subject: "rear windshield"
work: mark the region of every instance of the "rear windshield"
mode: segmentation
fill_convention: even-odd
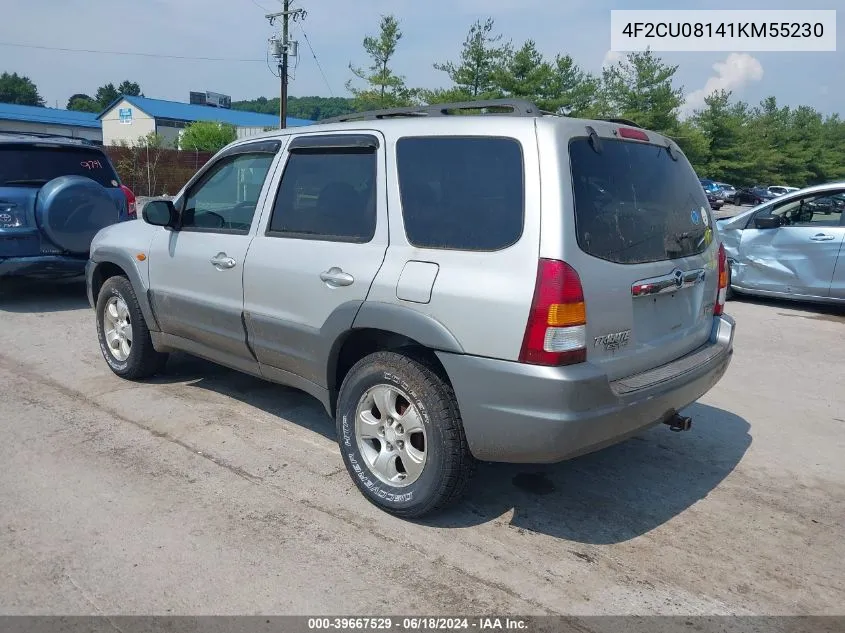
[[[68,175],[76,175],[85,176],[94,180],[105,187],[119,187],[117,176],[102,152],[95,149],[83,147],[43,146],[27,144],[2,144],[0,148],[0,185],[25,185],[40,186],[59,176]]]
[[[633,264],[673,259],[698,254],[705,250],[709,242],[706,236],[711,220],[708,201],[699,181],[686,159],[674,160],[663,146],[602,138],[598,153],[586,138],[570,142],[570,160],[575,203],[576,230],[579,247],[588,254],[616,263]]]

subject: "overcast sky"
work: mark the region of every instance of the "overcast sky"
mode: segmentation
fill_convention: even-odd
[[[491,15],[504,36],[517,44],[532,37],[543,54],[570,53],[584,69],[597,73],[610,55],[610,9],[712,9],[713,0],[483,0],[295,0],[309,12],[303,26],[328,79],[323,80],[298,24],[291,31],[300,44],[298,64],[290,88],[291,95],[347,95],[344,85],[349,76],[348,63],[366,64],[361,42],[366,34],[375,34],[380,14],[392,12],[400,19],[403,33],[394,68],[413,86],[432,87],[448,85],[447,75],[432,68],[432,62],[455,59],[471,22]],[[279,0],[4,0],[0,25],[0,42],[66,48],[265,60],[268,39],[273,31],[264,17],[265,9],[279,11]],[[231,95],[234,100],[278,95],[278,82],[264,61],[191,61],[95,53],[75,53],[0,45],[0,70],[29,75],[50,106],[64,107],[70,94],[81,92],[93,95],[100,84],[128,79],[139,82],[147,97],[187,101],[189,90],[208,90]],[[717,88],[731,89],[737,97],[756,104],[769,94],[792,106],[807,104],[827,113],[845,111],[845,45],[840,34],[837,53],[660,53],[664,60],[680,66],[676,79],[690,97],[688,107],[699,106],[707,92]],[[722,3],[729,8],[758,9],[798,8],[794,0],[741,0]],[[839,9],[837,31],[845,34],[845,6],[841,0],[813,0],[800,8]]]

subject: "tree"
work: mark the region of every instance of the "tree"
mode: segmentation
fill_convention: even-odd
[[[603,102],[608,114],[633,120],[641,126],[655,131],[668,132],[676,128],[678,124],[678,111],[683,102],[684,93],[683,88],[674,88],[672,81],[678,67],[667,65],[649,49],[645,51],[629,53],[626,58],[603,70],[602,85]]]
[[[78,93],[71,96],[68,101],[66,108],[69,110],[87,112],[94,112],[99,113],[103,109],[97,101],[88,95],[83,93]]]
[[[138,83],[129,81],[130,80],[124,80],[117,88],[117,92],[122,95],[133,96],[143,96],[143,94]]]
[[[237,138],[236,130],[234,126],[230,124],[208,121],[196,121],[184,128],[179,143],[181,149],[200,151],[216,152]]]
[[[36,86],[29,77],[24,76],[13,73],[3,72],[0,76],[0,102],[22,105],[39,106],[44,106],[44,100],[39,94]]]
[[[121,95],[112,83],[108,83],[98,88],[95,98],[101,107],[103,110]]]
[[[363,41],[364,50],[371,60],[371,65],[364,69],[349,64],[349,68],[357,78],[365,82],[365,88],[355,88],[351,79],[345,86],[354,96],[356,110],[365,110],[405,106],[413,104],[415,92],[407,88],[403,77],[395,74],[390,66],[402,36],[398,20],[392,15],[381,16],[379,36],[366,36]]]
[[[485,22],[477,21],[472,25],[462,46],[459,62],[434,63],[434,68],[446,72],[455,87],[449,91],[456,96],[464,95],[469,99],[483,99],[498,96],[498,89],[495,79],[496,74],[511,53],[510,43],[500,43],[503,35],[494,33],[494,20],[488,17]]]

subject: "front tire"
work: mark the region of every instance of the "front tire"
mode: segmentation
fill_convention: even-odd
[[[124,276],[113,276],[104,283],[98,296],[96,307],[96,325],[101,352],[107,364],[116,375],[129,380],[137,380],[147,378],[162,370],[167,360],[168,356],[155,350],[136,295],[130,281]]]
[[[378,352],[365,357],[353,366],[343,381],[338,398],[336,419],[338,438],[344,463],[355,484],[369,501],[389,513],[408,518],[417,518],[445,508],[461,497],[475,469],[475,461],[469,451],[454,392],[449,384],[424,363],[393,352]]]

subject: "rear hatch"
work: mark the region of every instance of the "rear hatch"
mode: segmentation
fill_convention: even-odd
[[[61,176],[83,176],[99,183],[116,206],[111,224],[128,218],[128,205],[113,166],[102,151],[93,147],[44,142],[34,143],[19,143],[0,143],[0,257],[11,257],[61,253],[67,250],[49,240],[39,225],[36,214],[36,207],[40,191],[45,184]],[[62,222],[62,218],[55,217],[54,222]]]
[[[611,380],[628,376],[668,363],[704,344],[709,337],[718,285],[718,247],[707,197],[691,165],[674,144],[668,149],[668,139],[651,132],[609,124],[595,124],[594,135],[568,139],[569,172],[563,175],[565,183],[572,182],[572,208],[565,216],[565,259],[578,273],[582,281],[586,310],[587,361],[601,365]]]

